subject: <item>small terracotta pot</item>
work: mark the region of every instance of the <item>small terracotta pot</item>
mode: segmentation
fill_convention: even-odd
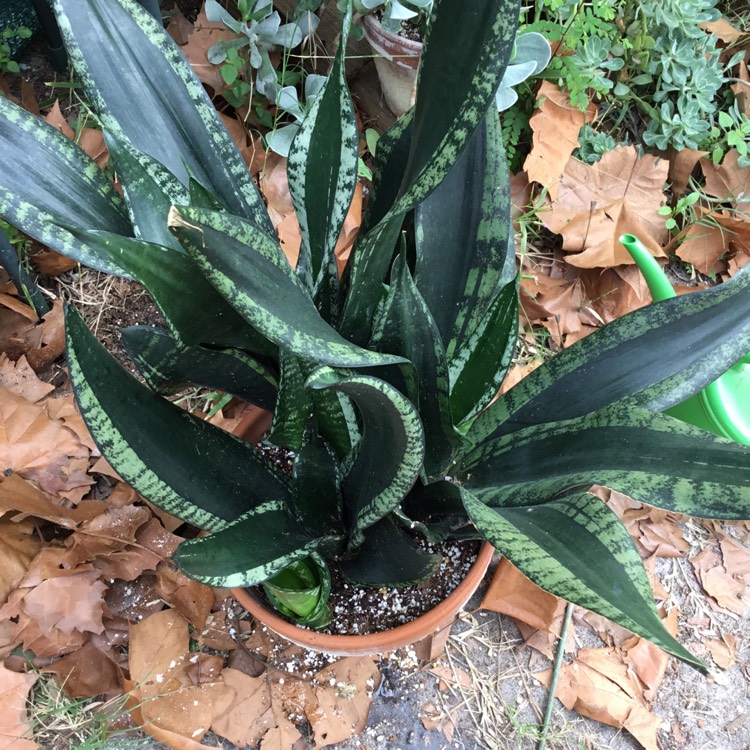
[[[386,103],[395,116],[400,116],[413,106],[416,90],[416,82],[421,52],[423,47],[422,43],[392,33],[386,30],[372,14],[367,14],[363,20],[364,35],[375,54],[375,63]]]
[[[374,655],[413,645],[419,658],[427,660],[436,658],[442,651],[458,612],[466,604],[481,582],[493,555],[494,548],[486,541],[481,547],[478,556],[464,579],[448,597],[431,610],[410,622],[387,631],[366,635],[330,635],[299,627],[285,620],[270,610],[254,596],[251,589],[232,589],[233,596],[260,622],[279,635],[296,644],[306,648],[338,656]]]

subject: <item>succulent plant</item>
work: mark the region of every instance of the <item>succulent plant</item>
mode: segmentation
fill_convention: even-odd
[[[0,176],[0,215],[33,238],[89,266],[140,281],[163,311],[167,330],[136,326],[122,333],[145,384],[132,377],[97,341],[72,307],[67,308],[67,357],[78,404],[93,436],[113,467],[150,501],[211,534],[181,544],[174,559],[188,575],[210,584],[233,587],[267,583],[282,606],[304,618],[319,605],[294,598],[295,587],[325,593],[325,577],[294,566],[334,560],[347,578],[365,584],[402,584],[431,576],[437,561],[416,544],[413,536],[485,538],[533,580],[552,593],[599,612],[701,669],[703,665],[663,629],[638,552],[612,509],[587,491],[595,481],[671,511],[721,519],[750,516],[750,451],[660,413],[711,382],[750,349],[750,269],[743,269],[722,286],[638,309],[561,352],[495,400],[517,344],[518,294],[508,175],[493,99],[513,49],[518,9],[514,0],[438,0],[425,42],[416,105],[379,140],[372,192],[350,263],[340,279],[333,251],[357,182],[357,126],[343,69],[350,8],[333,68],[291,145],[287,172],[303,239],[297,268],[289,267],[252,178],[195,76],[163,29],[131,0],[54,0],[71,58],[102,123],[124,196],[76,145],[29,113],[0,98],[0,146],[7,160]],[[296,453],[292,477],[282,474],[257,448],[187,413],[159,394],[173,383],[196,383],[234,394],[275,412],[268,441]],[[445,53],[446,48],[461,49],[461,65]]]
[[[382,24],[384,28],[393,33],[397,33],[401,30],[403,22],[407,21],[411,23],[418,24],[426,19],[432,11],[434,0],[353,0],[353,8],[360,16],[377,11],[382,11]],[[339,8],[346,9],[347,0],[339,0]]]

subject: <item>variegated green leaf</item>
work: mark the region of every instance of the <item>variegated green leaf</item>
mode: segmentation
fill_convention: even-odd
[[[344,19],[337,53],[327,79],[296,134],[290,150],[287,168],[290,192],[294,203],[302,237],[298,272],[320,299],[319,308],[327,319],[334,320],[338,313],[338,273],[334,250],[354,193],[358,177],[358,135],[354,110],[345,75],[344,63],[351,13],[351,8]]]
[[[284,503],[277,501],[269,501],[258,506],[218,532],[208,536],[182,543],[172,557],[185,574],[210,586],[223,587],[242,587],[256,585],[275,575],[288,565],[307,556],[336,537],[331,534],[316,538],[309,534],[293,517]]]
[[[440,555],[427,553],[402,531],[391,515],[387,516],[369,528],[362,544],[356,551],[355,556],[339,561],[339,568],[344,577],[361,586],[394,587],[413,585],[429,579],[438,571],[442,559]]]
[[[174,42],[159,23],[134,0],[55,0],[54,6],[61,32],[73,66],[84,84],[88,96],[107,131],[128,141],[137,149],[151,156],[187,186],[189,173],[222,201],[230,211],[250,219],[271,235],[273,230],[265,208],[243,159],[198,79]]]
[[[403,254],[394,261],[388,297],[375,323],[371,346],[380,351],[401,356],[411,363],[400,368],[404,383],[391,381],[404,392],[417,407],[425,432],[425,448],[424,469],[429,478],[442,477],[450,464],[455,449],[460,443],[460,438],[453,427],[449,389],[448,367],[442,341],[433,317],[415,285]]]
[[[119,134],[109,134],[105,133],[105,140],[126,200],[128,210],[137,237],[146,241],[169,247],[184,254],[184,251],[168,229],[167,218],[171,204],[185,205],[191,202],[188,190],[161,164],[150,156],[136,149]]]
[[[451,384],[451,406],[454,423],[461,428],[469,425],[476,415],[488,406],[499,390],[509,368],[518,337],[518,283],[511,280],[493,300],[485,314],[449,364],[449,372]]]
[[[717,378],[750,350],[750,267],[717,287],[667,300],[642,308],[612,322],[550,359],[495,402],[477,418],[468,434],[476,444],[491,436],[529,425],[574,418],[597,410],[622,399],[633,397],[635,403],[656,410],[663,410],[685,399]]]
[[[282,349],[279,358],[280,371],[279,390],[279,398],[267,440],[272,444],[296,451],[301,447],[304,430],[313,412],[312,396],[305,387],[306,375],[299,357]]]
[[[362,436],[342,481],[342,492],[349,515],[350,539],[359,544],[359,532],[381,519],[395,508],[413,485],[420,471],[424,455],[424,434],[417,412],[409,400],[389,384],[377,378],[363,375],[344,376],[329,368],[321,368],[308,379],[307,386],[314,389],[329,389],[342,392],[355,403],[362,417]]]
[[[121,331],[124,346],[148,384],[152,389],[162,392],[173,390],[187,384],[198,385],[229,393],[244,399],[272,412],[276,405],[278,385],[276,377],[259,361],[238,349],[217,349],[200,346],[180,347],[175,339],[165,332],[146,326],[132,326]]]
[[[149,292],[164,316],[172,334],[181,346],[204,344],[222,347],[233,346],[271,357],[275,357],[275,348],[246,322],[214,289],[201,274],[196,265],[185,253],[136,239],[105,232],[90,232],[69,228],[71,235],[95,249],[99,257],[112,260],[126,270],[131,278],[137,279]],[[196,314],[196,304],[201,305],[201,315]]]
[[[326,323],[316,309],[309,295],[286,260],[277,243],[251,223],[226,213],[208,211],[191,207],[172,210],[169,222],[180,241],[205,276],[222,296],[255,328],[276,344],[304,359],[319,363],[343,367],[366,367],[403,362],[401,358],[378,354],[353,345]]]
[[[466,490],[461,490],[467,512],[484,537],[536,584],[555,595],[596,612],[654,643],[702,672],[707,672],[706,666],[683,647],[666,631],[657,613],[646,573],[632,539],[615,514],[599,499],[587,493],[571,495],[550,503],[522,509],[508,508],[490,509]]]
[[[132,229],[123,203],[111,182],[92,159],[56,129],[0,96],[0,152],[3,156],[3,165],[0,171],[0,216],[41,243],[81,263],[105,272],[130,277],[129,272],[114,258],[101,256],[84,242],[71,236],[68,231],[57,225],[59,222],[85,229],[103,229],[125,235],[132,235]]]
[[[380,245],[371,241],[370,234],[380,234],[382,225],[402,222],[404,217],[436,189],[459,158],[492,105],[512,50],[517,26],[519,4],[517,0],[476,0],[467,6],[465,0],[440,0],[435,6],[425,40],[413,117],[409,127],[403,128],[384,163],[380,178],[391,187],[395,176],[386,172],[385,167],[396,169],[401,178],[400,187],[392,205],[386,209],[384,196],[393,194],[388,186],[378,199],[378,213],[382,218],[362,233],[352,255],[349,288],[356,291],[347,298],[342,326],[346,336],[368,328],[390,258]],[[407,138],[410,146],[405,165],[391,156],[403,153]]]
[[[224,431],[191,415],[152,392],[121,367],[88,330],[78,314],[69,306],[66,311],[67,357],[72,385],[80,411],[95,442],[114,469],[141,494],[160,508],[203,529],[218,530],[247,511],[269,500],[287,502],[291,500],[290,481],[253,447]]]
[[[641,501],[680,513],[709,518],[743,519],[750,517],[750,448],[715,436],[671,417],[625,404],[618,404],[598,412],[566,421],[532,426],[487,442],[471,451],[462,464],[458,480],[483,502],[494,507],[531,505],[546,502],[571,487],[589,488],[594,483],[605,485]]]
[[[467,148],[439,186],[416,210],[416,255],[415,280],[418,288],[434,317],[444,343],[447,357],[451,360],[486,318],[491,304],[505,284],[512,280],[516,272],[515,247],[510,216],[510,182],[497,113],[492,110],[474,134]]]

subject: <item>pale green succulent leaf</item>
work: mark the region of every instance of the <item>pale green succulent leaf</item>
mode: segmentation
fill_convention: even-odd
[[[462,496],[468,514],[483,536],[529,578],[548,592],[598,613],[659,646],[669,653],[705,673],[708,668],[675,640],[664,627],[654,605],[652,592],[639,554],[630,536],[616,515],[601,500],[585,492],[568,496],[549,503],[527,508],[489,508],[464,488]]]

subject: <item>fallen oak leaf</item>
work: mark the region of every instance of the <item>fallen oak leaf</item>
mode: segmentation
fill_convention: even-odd
[[[5,602],[9,595],[22,580],[39,548],[39,543],[33,536],[35,529],[34,525],[28,522],[15,522],[3,517],[0,521],[0,602]]]
[[[680,233],[677,238],[680,243],[676,250],[676,255],[696,268],[705,275],[713,274],[721,257],[730,252],[750,253],[750,221],[745,220],[744,215],[715,211],[703,211],[699,219]]]
[[[208,616],[214,604],[214,596],[213,589],[184,575],[172,562],[162,561],[156,567],[156,591],[162,599],[188,619],[198,633],[204,630]]]
[[[531,150],[522,167],[528,176],[528,180],[545,186],[553,199],[557,199],[560,188],[560,181],[573,152],[579,146],[578,135],[580,130],[585,124],[594,120],[596,115],[596,107],[591,102],[585,111],[571,105],[569,96],[557,86],[549,81],[543,81],[537,94],[537,98],[541,103],[529,122],[533,135]]]
[[[65,656],[41,670],[56,675],[65,694],[72,698],[91,698],[101,695],[111,696],[121,693],[122,674],[116,664],[90,641],[81,648]]]
[[[32,403],[39,401],[55,389],[54,385],[41,381],[29,364],[24,354],[15,363],[4,353],[0,353],[0,386]]]
[[[235,669],[227,668],[222,672],[225,683],[235,690],[238,699],[226,712],[215,718],[211,726],[212,731],[239,747],[251,746],[255,747],[269,730],[276,726],[271,704],[271,692],[267,680],[262,677],[252,677]]]
[[[750,167],[740,167],[738,163],[740,156],[738,150],[732,149],[725,156],[720,165],[716,165],[711,161],[705,158],[701,160],[700,164],[705,178],[705,193],[718,199],[731,201],[737,209],[740,200],[747,201],[750,196]]]
[[[667,177],[668,163],[650,155],[640,157],[635,146],[622,146],[608,152],[593,166],[574,159],[570,160],[563,175],[557,200],[551,203],[550,209],[540,214],[545,226],[563,236],[563,249],[576,254],[565,257],[568,263],[581,268],[610,267],[634,262],[618,239],[624,232],[638,236],[650,252],[657,257],[666,257],[661,245],[669,238],[664,219],[657,211],[666,200],[663,190]]]
[[[34,323],[39,319],[39,317],[35,310],[29,305],[18,298],[10,294],[0,293],[0,305],[17,313],[28,320],[29,322]]]
[[[30,738],[32,731],[27,714],[27,701],[30,690],[37,681],[38,676],[32,672],[26,673],[18,673],[7,669],[4,665],[0,665],[0,750],[38,750],[39,745]]]

